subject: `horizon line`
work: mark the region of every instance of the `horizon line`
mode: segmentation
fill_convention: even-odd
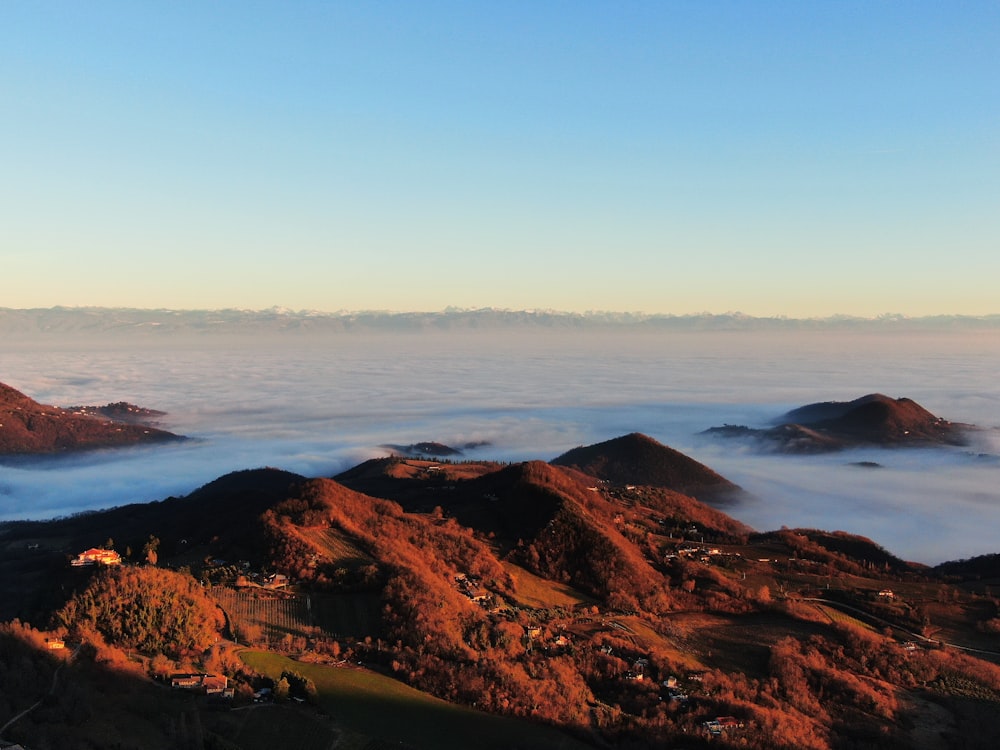
[[[483,314],[493,313],[498,314],[532,315],[583,319],[616,316],[637,319],[658,319],[726,318],[750,321],[800,322],[880,322],[955,319],[982,321],[1000,318],[1000,312],[981,314],[957,313],[932,313],[915,315],[888,311],[874,315],[863,315],[841,312],[824,315],[800,316],[785,314],[755,315],[736,310],[721,312],[704,311],[692,312],[648,312],[640,310],[595,310],[577,311],[545,308],[469,307],[447,306],[438,310],[402,310],[375,308],[324,310],[312,308],[295,308],[279,305],[263,308],[241,307],[146,307],[90,305],[54,305],[22,308],[0,306],[0,313],[74,312],[194,313],[231,313],[321,317],[380,316],[425,316]]]

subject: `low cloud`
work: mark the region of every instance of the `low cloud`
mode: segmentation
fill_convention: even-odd
[[[808,457],[766,455],[739,441],[707,439],[699,432],[722,423],[759,425],[793,407],[818,400],[847,400],[873,391],[913,398],[940,417],[992,427],[1000,426],[1000,397],[994,377],[1000,363],[1000,346],[976,337],[922,336],[908,338],[846,334],[640,334],[574,333],[463,333],[338,337],[264,345],[220,341],[213,347],[161,344],[136,348],[113,345],[47,348],[36,344],[6,350],[0,380],[44,403],[74,405],[124,400],[168,412],[161,426],[195,439],[180,444],[101,452],[29,464],[0,465],[0,519],[41,518],[185,494],[229,471],[270,465],[309,476],[331,476],[385,450],[380,445],[436,441],[456,446],[484,442],[467,457],[501,460],[550,459],[571,448],[639,430],[692,456],[744,487],[757,498],[730,512],[759,530],[798,525],[866,535],[904,558],[928,563],[1000,551],[994,532],[1000,522],[1000,448],[996,432],[982,432],[970,449],[863,451]],[[854,465],[864,461],[880,463],[876,469]]]

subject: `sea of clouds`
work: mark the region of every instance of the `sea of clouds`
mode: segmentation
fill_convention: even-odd
[[[108,333],[20,337],[6,343],[0,362],[0,380],[41,402],[63,406],[127,401],[167,412],[160,426],[192,438],[186,442],[0,465],[0,519],[43,518],[185,494],[229,471],[270,465],[310,476],[332,476],[367,458],[387,453],[381,446],[433,440],[456,446],[485,442],[466,457],[504,460],[551,459],[571,448],[638,431],[691,455],[746,489],[754,498],[727,511],[760,531],[785,526],[843,530],[868,536],[903,558],[929,563],[1000,551],[1000,382],[1000,340],[995,331],[721,331],[549,330],[512,328],[500,330],[341,332],[308,335],[229,338],[221,333],[143,338]],[[821,456],[782,456],[763,453],[742,442],[702,436],[702,430],[726,423],[758,426],[796,406],[822,400],[848,400],[873,392],[913,398],[940,417],[984,426],[971,447],[911,450],[861,450]],[[861,461],[877,462],[882,468],[860,468]]]

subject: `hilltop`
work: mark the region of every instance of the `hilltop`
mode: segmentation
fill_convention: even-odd
[[[162,412],[147,410],[122,402],[101,407],[76,407],[69,409],[41,404],[10,386],[0,383],[0,455],[20,456],[67,453],[102,448],[118,447],[184,439],[179,436],[153,426],[145,419],[161,416]]]
[[[573,468],[588,475],[618,486],[631,485],[642,485],[665,488],[704,499],[719,501],[730,500],[738,497],[739,487],[703,464],[641,433],[633,433],[589,446],[582,446],[571,450],[550,461],[553,465]]]
[[[903,447],[919,447],[966,444],[966,433],[975,428],[971,425],[954,423],[936,416],[910,398],[892,398],[876,392],[848,402],[829,401],[809,404],[792,410],[774,420],[775,426],[767,428],[753,428],[741,425],[728,425],[707,430],[707,434],[729,437],[754,438],[776,451],[789,453],[812,453],[833,451],[862,446]]]
[[[330,747],[338,737],[349,747],[460,748],[474,739],[485,750],[506,748],[701,747],[796,748],[923,747],[931,734],[948,747],[987,748],[1000,727],[1000,657],[994,640],[1000,621],[997,601],[975,576],[995,569],[995,564],[929,569],[901,560],[870,539],[837,531],[798,529],[759,532],[679,489],[733,488],[709,468],[645,436],[634,434],[566,453],[570,465],[532,461],[508,464],[391,457],[367,461],[333,478],[312,478],[268,468],[229,473],[188,495],[47,522],[16,522],[0,526],[0,563],[4,570],[0,617],[43,626],[44,633],[18,623],[0,629],[0,726],[54,684],[44,637],[85,644],[58,679],[61,691],[33,721],[20,720],[3,737],[27,746],[60,746],[67,734],[95,746],[266,748],[280,741],[300,748]],[[148,676],[176,672],[223,673],[235,688],[231,703],[167,700]],[[68,561],[82,550],[99,545],[121,551],[121,568],[74,567]],[[261,686],[302,701],[255,711],[226,712],[228,705],[249,706]],[[185,616],[176,633],[149,630],[165,600]],[[139,718],[158,700],[164,705],[155,722]]]

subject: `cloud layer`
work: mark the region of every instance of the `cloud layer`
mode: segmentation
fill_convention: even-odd
[[[847,400],[873,391],[912,398],[943,418],[1000,427],[999,345],[974,333],[897,336],[851,332],[748,332],[678,333],[509,331],[492,333],[462,332],[301,337],[264,344],[218,338],[209,346],[168,340],[137,347],[104,338],[97,342],[31,342],[6,348],[0,380],[44,403],[64,405],[125,400],[169,412],[162,426],[196,439],[183,444],[116,451],[0,468],[0,519],[47,517],[186,493],[228,471],[271,465],[309,475],[331,475],[381,451],[380,444],[432,440],[454,445],[484,441],[469,457],[507,460],[550,459],[570,448],[638,430],[691,455],[749,490],[757,498],[732,514],[760,530],[786,525],[836,529],[867,535],[902,557],[928,563],[1000,551],[993,531],[1000,520],[1000,449],[992,432],[983,433],[972,449],[861,451],[818,457],[764,456],[737,442],[708,440],[697,433],[721,423],[760,424],[792,407],[818,400]],[[855,463],[877,461],[883,468],[866,470]]]

